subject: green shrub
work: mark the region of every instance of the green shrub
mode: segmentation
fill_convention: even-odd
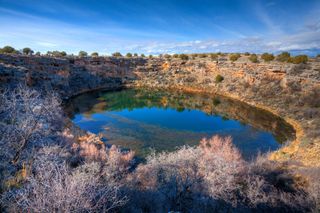
[[[189,58],[189,56],[185,54],[181,54],[180,53],[179,58],[183,60],[188,60]]]
[[[194,59],[198,57],[200,55],[196,53],[192,54],[191,53],[191,57]]]
[[[241,56],[241,55],[237,53],[235,54],[230,54],[229,59],[233,62],[238,60]]]
[[[68,56],[67,55],[67,53],[65,51],[61,51],[60,53],[62,57]]]
[[[138,54],[136,53],[133,54],[134,57],[138,57]]]
[[[217,60],[218,58],[218,54],[214,53],[212,53],[211,52],[210,57],[212,60]]]
[[[308,61],[308,56],[306,55],[297,55],[299,56],[291,57],[288,61],[288,62],[296,64],[305,63]]]
[[[261,56],[262,59],[266,62],[268,62],[274,60],[274,58],[275,58],[273,54],[265,53],[264,52]]]
[[[3,53],[10,54],[18,52],[12,47],[10,46],[4,46],[4,47],[0,49],[0,53]]]
[[[87,57],[88,55],[88,53],[84,51],[79,51],[78,56],[81,57]]]
[[[144,59],[145,55],[146,54],[141,54],[141,58],[142,56]]]
[[[122,54],[120,52],[116,52],[111,55],[114,57],[122,57]]]
[[[319,54],[315,57],[320,58],[320,54]]]
[[[250,61],[254,63],[258,63],[258,58],[256,54],[251,54],[249,58]]]
[[[127,53],[126,56],[126,57],[131,58],[132,56],[132,54],[131,53]]]
[[[148,59],[152,59],[153,57],[154,56],[150,54],[148,57],[150,58]]]
[[[96,52],[94,52],[90,55],[93,57],[98,57],[100,55]]]
[[[164,58],[169,59],[171,58],[171,55],[169,54],[164,54]]]
[[[220,99],[215,97],[213,100],[213,105],[216,106],[220,104],[221,103]]]
[[[23,54],[27,55],[31,55],[35,52],[34,51],[30,49],[32,48],[25,47],[27,48],[23,48],[22,53],[23,51]]]
[[[207,54],[203,53],[198,55],[200,56],[198,57],[202,58],[206,58],[207,56]]]
[[[63,57],[67,55],[68,54],[64,51],[60,52],[61,51],[48,51],[46,55],[56,57]],[[79,56],[81,57],[85,57],[84,56],[80,56],[80,52],[79,51]]]
[[[249,52],[245,52],[244,54],[245,56],[249,56],[251,54]]]
[[[219,74],[215,77],[215,82],[218,83],[222,82],[224,79],[224,77]]]
[[[288,62],[288,61],[290,58],[290,53],[288,52],[283,52],[277,56],[276,60],[282,62]]]
[[[173,58],[179,58],[179,55],[177,54],[173,54]]]

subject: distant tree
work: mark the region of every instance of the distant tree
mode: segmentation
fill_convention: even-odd
[[[258,63],[258,58],[256,54],[251,54],[249,58],[250,61],[254,63]]]
[[[192,53],[194,54],[191,54],[191,57],[194,59],[198,57],[200,55],[196,53]]]
[[[67,54],[65,51],[61,51],[60,54],[63,58],[64,57],[68,55]]]
[[[236,54],[230,54],[229,59],[233,62],[238,60],[241,56],[239,53],[234,53]]]
[[[158,56],[159,58],[163,58],[163,54],[159,54]]]
[[[127,53],[126,56],[126,57],[131,58],[132,56],[132,54],[131,53]]]
[[[244,54],[245,56],[249,56],[251,54],[249,52],[245,52]]]
[[[185,54],[181,54],[180,53],[179,58],[183,60],[188,60],[189,58],[189,56]]]
[[[41,54],[38,50],[35,54],[37,56],[41,56]]]
[[[60,52],[61,51],[48,51],[46,55],[54,57],[64,57],[68,54],[64,51]]]
[[[136,53],[133,54],[134,57],[138,57],[138,54]]]
[[[164,54],[164,58],[169,59],[171,58],[171,55],[169,54]]]
[[[90,55],[93,57],[98,57],[100,55],[96,52],[94,52]]]
[[[276,60],[282,62],[288,62],[288,61],[290,58],[290,53],[288,52],[283,52],[277,56]]]
[[[206,53],[203,53],[199,54],[199,57],[202,58],[206,58],[207,56],[207,54]]]
[[[177,54],[173,54],[173,58],[179,58],[179,55]]]
[[[320,58],[320,54],[319,54],[315,57]]]
[[[148,57],[150,58],[148,59],[152,59],[153,57],[154,56],[150,54]]]
[[[27,55],[31,55],[35,52],[34,51],[30,49],[32,48],[27,47],[25,49],[24,47],[22,51],[23,53],[23,54]]]
[[[141,56],[142,57],[144,58],[145,56],[146,55],[142,53]]]
[[[88,53],[84,51],[79,51],[78,56],[81,57],[87,57],[88,55]]]
[[[274,58],[275,58],[273,54],[265,53],[264,52],[261,56],[262,59],[266,62],[268,62],[274,60]]]
[[[120,52],[116,52],[111,55],[114,57],[122,57],[122,54]]]
[[[212,60],[217,60],[218,58],[218,54],[214,53],[212,53],[211,52],[210,57]]]
[[[0,53],[12,54],[17,52],[13,47],[9,46],[4,46],[0,51]]]
[[[290,57],[290,60],[289,58],[288,62],[296,64],[305,63],[308,61],[308,56],[306,55],[298,55],[294,57]]]
[[[227,53],[217,52],[219,53],[216,53],[220,56],[225,56],[229,54]]]

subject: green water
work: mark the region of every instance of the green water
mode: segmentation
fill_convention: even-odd
[[[138,156],[145,157],[153,148],[157,151],[171,151],[183,145],[197,145],[201,138],[218,134],[224,136],[231,135],[235,144],[247,160],[253,157],[259,152],[262,153],[278,149],[281,144],[294,138],[294,132],[292,128],[281,119],[266,111],[257,109],[241,102],[221,97],[214,97],[207,95],[193,94],[160,90],[134,89],[126,89],[128,90],[87,93],[76,97],[69,102],[66,109],[73,122],[85,130],[95,133],[101,133],[104,139],[107,144],[115,144],[124,148],[134,150]]]

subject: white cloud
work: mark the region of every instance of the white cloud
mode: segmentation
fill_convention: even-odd
[[[38,45],[45,47],[51,47],[49,48],[53,47],[57,47],[58,45],[54,43],[46,42],[37,42]]]
[[[297,51],[301,51],[309,49],[320,49],[320,32],[315,32],[305,31],[307,32],[302,32],[292,35],[287,35],[276,37],[272,39],[268,39],[260,37],[249,37],[241,39],[230,40],[226,41],[206,40],[201,41],[199,40],[195,41],[175,42],[162,43],[160,42],[154,42],[151,44],[146,43],[144,44],[134,46],[126,51],[146,52],[151,54],[170,53],[197,52],[216,52],[220,51],[225,52],[257,52],[255,53],[270,52],[288,51],[292,50]]]

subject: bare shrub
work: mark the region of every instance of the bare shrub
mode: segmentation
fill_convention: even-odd
[[[96,162],[86,163],[74,169],[70,169],[62,159],[67,152],[58,147],[47,147],[39,151],[39,154],[35,160],[33,172],[27,179],[25,184],[19,189],[14,189],[5,193],[2,199],[2,202],[9,212],[73,212],[108,212],[122,205],[126,202],[126,197],[120,195],[120,189],[121,185],[114,179],[111,171],[101,163]],[[103,174],[108,174],[107,176]]]
[[[1,183],[3,188],[4,182],[21,169],[22,164],[20,160],[27,161],[33,154],[33,149],[36,147],[41,147],[46,143],[57,142],[54,138],[59,130],[63,127],[60,104],[59,98],[52,94],[46,97],[42,97],[38,91],[23,86],[19,86],[13,90],[6,90],[0,94],[0,159]]]
[[[138,167],[136,172],[132,175],[131,179],[130,188],[135,188],[136,190],[132,195],[139,194],[136,196],[129,196],[132,198],[139,198],[142,196],[144,200],[137,199],[132,200],[129,205],[130,208],[134,207],[136,209],[147,209],[151,212],[162,212],[166,210],[182,210],[182,208],[187,208],[190,204],[185,202],[191,195],[190,190],[195,190],[195,189],[201,180],[201,176],[199,174],[199,168],[197,164],[198,158],[200,155],[198,154],[199,150],[195,148],[187,147],[183,147],[176,152],[168,153],[164,152],[157,155],[155,154],[148,156],[146,164]]]
[[[0,113],[2,122],[1,123],[1,148],[8,146],[13,149],[10,153],[12,158],[11,160],[15,163],[18,161],[21,154],[31,143],[41,142],[42,138],[50,135],[55,132],[60,128],[59,124],[61,124],[61,113],[60,102],[57,96],[51,95],[45,97],[41,97],[41,94],[35,90],[30,89],[20,85],[18,88],[12,91],[6,91],[0,95],[1,103]]]
[[[311,211],[314,205],[308,194],[300,187],[296,187],[294,177],[288,170],[284,169],[285,165],[280,164],[269,161],[265,156],[259,156],[254,162],[247,162],[242,159],[240,153],[232,144],[232,140],[228,137],[224,138],[216,136],[210,139],[203,139],[198,147],[183,147],[175,152],[169,153],[152,154],[148,158],[146,163],[139,166],[129,179],[127,186],[130,200],[124,209],[128,211],[145,212],[159,212],[170,211],[193,212],[219,212],[274,211],[287,212],[291,211],[302,212]]]
[[[236,176],[242,171],[243,167],[243,161],[240,154],[238,150],[233,146],[231,137],[227,137],[223,138],[218,136],[215,136],[210,139],[205,139],[201,140],[199,147],[201,151],[201,156],[202,156],[199,160],[199,164],[201,169],[201,173],[204,178],[206,187],[210,196],[214,198],[224,199],[225,201],[232,202],[236,201],[232,195],[232,192],[238,189],[237,178]]]
[[[303,176],[302,177],[306,178],[306,180],[305,182],[307,190],[312,199],[313,199],[315,206],[314,212],[320,212],[320,169],[319,167],[315,168],[316,167],[312,167],[310,168],[305,168],[299,169],[299,173]]]
[[[245,183],[245,187],[241,191],[246,200],[248,205],[256,209],[273,209],[277,211],[287,211],[306,212],[311,211],[314,206],[312,200],[303,187],[298,186],[293,173],[289,170],[285,164],[268,160],[267,156],[258,155],[258,157],[253,161],[247,164],[247,167],[244,179]]]
[[[107,169],[105,173],[106,176],[112,175],[113,177],[114,178],[120,181],[122,179],[127,175],[129,170],[132,166],[134,163],[133,159],[134,157],[134,152],[132,151],[125,151],[127,152],[122,151],[114,145],[113,145],[108,149],[107,150],[107,159],[104,165],[105,169],[106,167]]]
[[[205,201],[203,199],[210,200],[214,203],[223,200],[227,203],[232,203],[235,199],[231,192],[239,188],[236,184],[237,181],[235,176],[241,171],[243,162],[240,154],[236,148],[234,148],[231,142],[231,138],[223,138],[216,136],[210,139],[203,139],[198,147],[183,147],[175,152],[169,153],[164,152],[157,155],[153,154],[148,157],[146,164],[139,166],[131,179],[132,187],[138,187],[135,189],[149,195],[147,199],[155,206],[161,206],[154,203],[157,200],[167,204],[161,208],[178,211],[183,211],[194,206],[198,206]],[[154,209],[143,202],[143,206],[153,211]],[[137,207],[135,202],[136,209],[142,206]]]
[[[303,93],[299,101],[305,105],[312,107],[320,107],[320,92],[319,87],[314,87]]]

